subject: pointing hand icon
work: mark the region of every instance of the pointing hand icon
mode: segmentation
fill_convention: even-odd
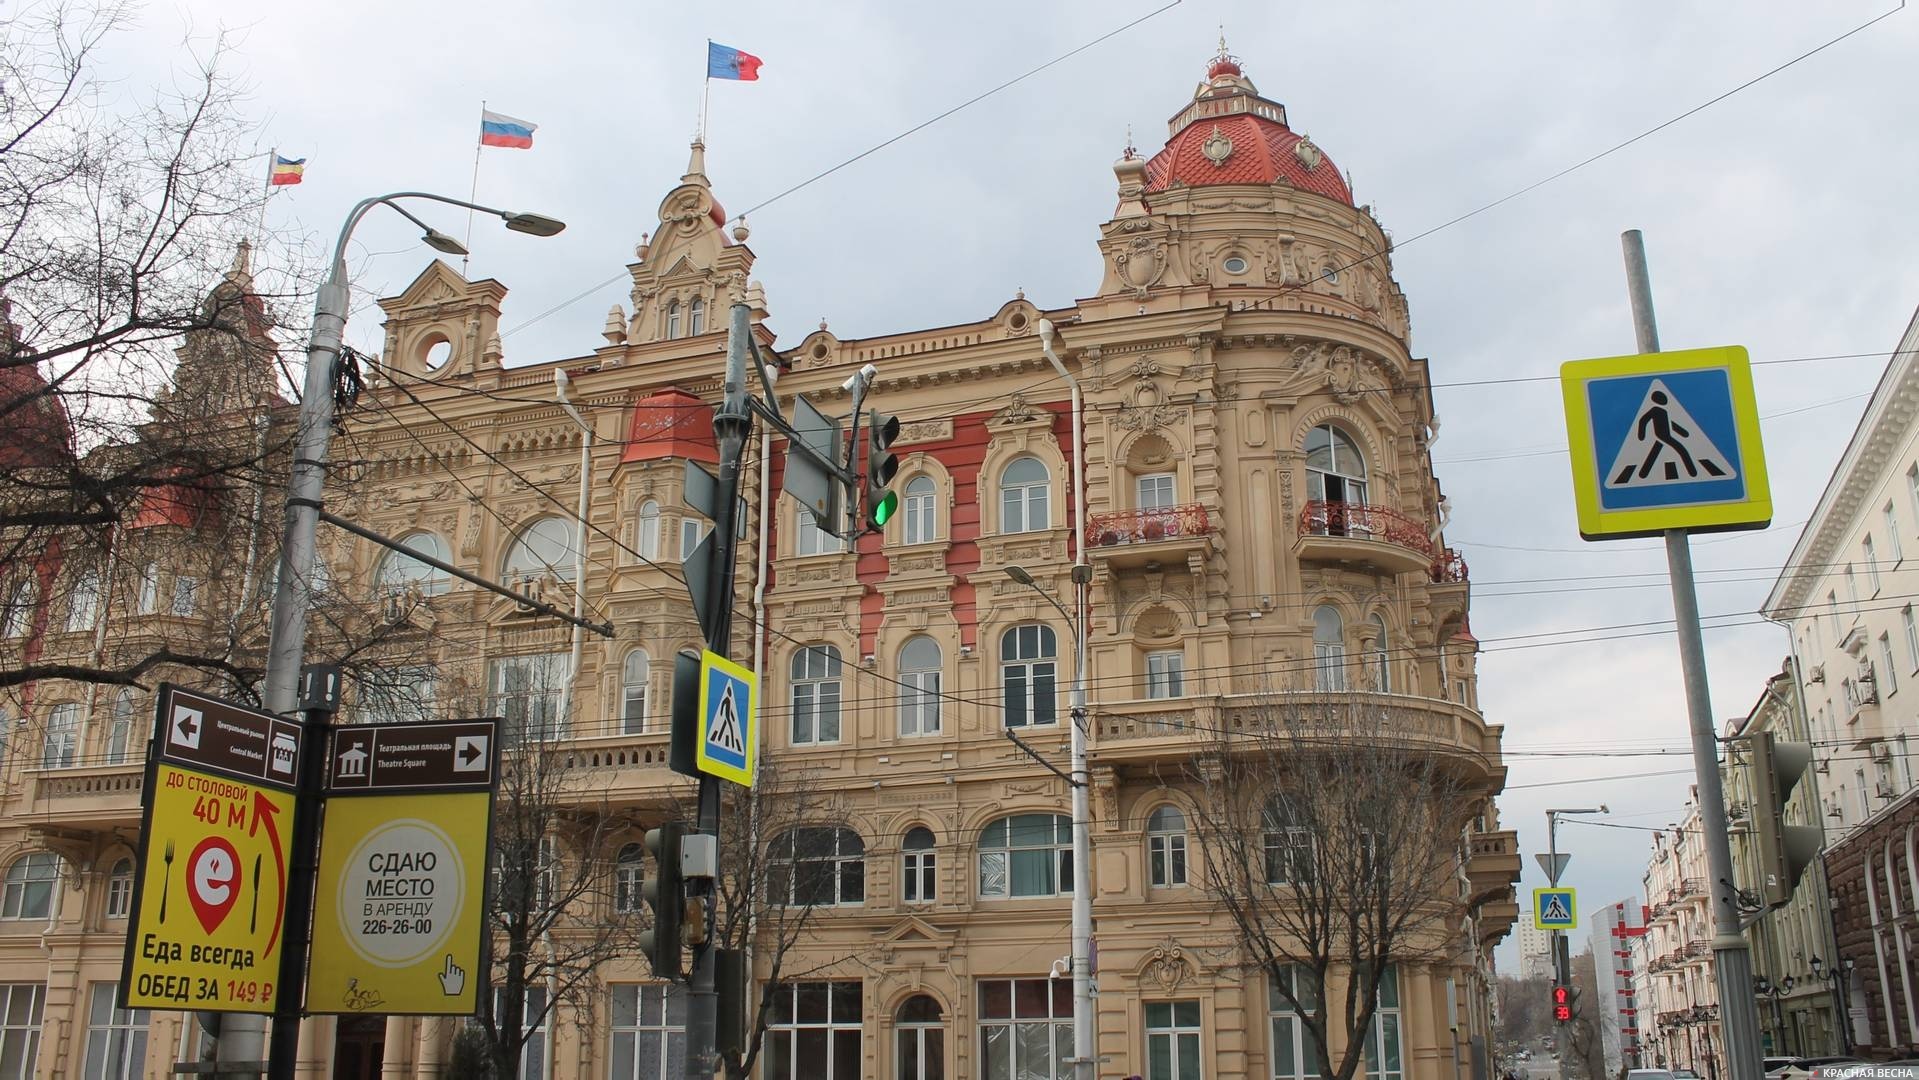
[[[448,996],[459,996],[464,989],[465,974],[462,968],[456,965],[452,954],[447,954],[445,961],[445,970],[438,975],[444,994]]]

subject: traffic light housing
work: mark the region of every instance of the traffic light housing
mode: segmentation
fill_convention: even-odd
[[[1814,826],[1785,824],[1782,813],[1793,790],[1812,762],[1812,749],[1809,743],[1778,741],[1771,732],[1757,732],[1750,737],[1752,794],[1751,814],[1759,869],[1759,890],[1767,907],[1777,907],[1788,902],[1807,866],[1816,858],[1820,847],[1820,831]]]
[[[900,496],[890,486],[899,469],[899,459],[889,448],[899,437],[901,426],[897,416],[870,409],[867,414],[867,447],[862,504],[864,530],[879,531],[898,513]]]
[[[667,980],[679,980],[682,976],[683,945],[682,929],[685,907],[684,880],[681,861],[681,848],[685,825],[675,822],[669,822],[644,834],[643,846],[655,859],[655,873],[646,879],[642,887],[642,895],[652,915],[652,926],[640,935],[640,946],[649,959],[655,976]]]
[[[1573,996],[1571,987],[1561,985],[1553,985],[1552,991],[1553,1021],[1558,1022],[1570,1022],[1573,1017]]]

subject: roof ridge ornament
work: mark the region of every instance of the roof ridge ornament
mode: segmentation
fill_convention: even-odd
[[[1219,124],[1215,123],[1211,134],[1201,146],[1201,153],[1217,168],[1223,167],[1232,154],[1235,148],[1233,141],[1225,135]]]

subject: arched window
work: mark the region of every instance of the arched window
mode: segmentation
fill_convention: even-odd
[[[1156,887],[1184,886],[1187,882],[1187,852],[1186,825],[1183,814],[1175,807],[1161,806],[1150,815],[1147,825],[1150,879],[1152,885]]]
[[[1376,613],[1370,616],[1375,638],[1372,649],[1373,673],[1373,689],[1383,693],[1392,692],[1389,637],[1385,621],[1382,615]]]
[[[1326,424],[1314,428],[1308,435],[1305,445],[1309,500],[1333,503],[1364,504],[1367,500],[1367,474],[1365,462],[1354,440],[1339,428]]]
[[[4,894],[0,898],[0,919],[47,919],[50,914],[53,894],[61,866],[58,856],[44,851],[21,857],[9,867],[5,875]]]
[[[1313,830],[1297,811],[1281,797],[1268,802],[1262,813],[1263,843],[1266,881],[1271,884],[1303,883],[1313,879]]]
[[[574,575],[576,560],[572,527],[560,517],[543,517],[522,528],[509,549],[504,566],[504,575],[510,584],[527,582],[550,574],[570,586]]]
[[[98,570],[88,569],[75,576],[72,582],[68,598],[68,616],[65,628],[67,632],[91,631],[99,607],[101,580]]]
[[[1058,814],[1023,814],[1000,818],[982,832],[979,847],[979,893],[982,898],[1046,897],[1071,894],[1073,881],[1072,854],[1072,827],[1070,817]]]
[[[937,537],[936,484],[930,476],[922,475],[909,480],[904,489],[903,543],[909,545],[933,542]]]
[[[703,298],[696,298],[691,301],[690,308],[690,334],[696,336],[705,332],[705,304]]]
[[[83,705],[77,703],[63,703],[52,706],[48,711],[43,741],[43,751],[41,767],[51,769],[73,767],[77,761]]]
[[[105,916],[110,919],[123,919],[129,917],[131,902],[133,878],[133,862],[128,859],[120,859],[114,863],[109,872]]]
[[[775,903],[800,906],[861,904],[864,899],[864,845],[856,831],[841,827],[801,827],[786,831],[774,840],[769,855],[769,895]]]
[[[795,554],[802,557],[826,554],[840,554],[846,550],[846,543],[842,538],[822,527],[811,509],[803,507],[797,511],[797,531]]]
[[[399,594],[416,587],[422,595],[433,596],[447,592],[451,578],[445,572],[398,551],[388,551],[380,563],[376,575],[376,588],[381,595]],[[444,562],[451,562],[449,547],[434,532],[417,530],[401,539],[400,543],[408,549]]]
[[[106,763],[112,765],[123,764],[126,760],[135,720],[135,709],[134,692],[129,688],[122,688],[115,694],[111,708]]]
[[[621,914],[630,914],[640,911],[643,905],[642,889],[644,877],[644,847],[638,843],[629,843],[622,846],[617,853],[614,866],[614,912]]]
[[[640,556],[645,559],[652,560],[659,558],[660,514],[660,504],[651,498],[641,502],[636,519],[636,541],[635,546]]]
[[[897,1066],[893,1075],[900,1080],[942,1080],[946,1075],[944,1050],[942,1009],[936,1000],[924,994],[907,998],[896,1013]]]
[[[1045,465],[1034,457],[1021,457],[1008,464],[1000,476],[1001,508],[1000,532],[1013,533],[1044,530],[1051,527],[1049,503],[1050,493],[1050,475]]]
[[[797,745],[839,742],[840,737],[841,659],[836,648],[830,645],[804,647],[793,655],[791,670],[791,704],[792,742]]]
[[[908,831],[902,843],[902,901],[909,903],[931,903],[937,898],[936,841],[933,833],[922,825]]]
[[[1346,688],[1345,666],[1346,657],[1343,621],[1338,611],[1330,605],[1323,605],[1315,609],[1313,618],[1314,668],[1314,689],[1321,691],[1340,691]]]
[[[627,653],[622,666],[622,691],[621,730],[623,734],[643,734],[645,729],[647,689],[650,673],[650,658],[643,648],[635,648]]]
[[[32,624],[32,614],[38,598],[38,592],[35,581],[30,577],[24,577],[11,585],[6,594],[4,610],[0,610],[0,638],[10,638],[24,636]]]
[[[899,677],[902,684],[899,708],[899,733],[903,736],[935,735],[941,732],[942,657],[938,643],[928,636],[918,635],[908,640],[899,652]]]
[[[666,314],[666,332],[665,336],[669,339],[681,337],[681,328],[682,322],[680,305],[676,300],[669,304]]]
[[[1008,728],[1056,723],[1056,684],[1057,664],[1055,635],[1051,628],[1043,625],[1029,625],[1008,629],[1001,638],[1001,681],[1003,689],[1004,722]]]

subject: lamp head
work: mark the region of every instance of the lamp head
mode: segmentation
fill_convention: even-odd
[[[565,223],[557,219],[531,212],[502,212],[501,217],[509,230],[541,237],[548,237],[558,234],[566,228]]]
[[[435,229],[429,228],[422,238],[423,242],[435,250],[445,254],[456,256],[464,256],[470,253],[468,249],[457,240]]]
[[[1004,567],[1005,574],[1017,583],[1026,586],[1031,586],[1035,584],[1035,579],[1022,567],[1015,564]]]
[[[1821,976],[1823,972],[1824,962],[1822,958],[1815,954],[1809,958],[1809,964],[1815,977]]]

